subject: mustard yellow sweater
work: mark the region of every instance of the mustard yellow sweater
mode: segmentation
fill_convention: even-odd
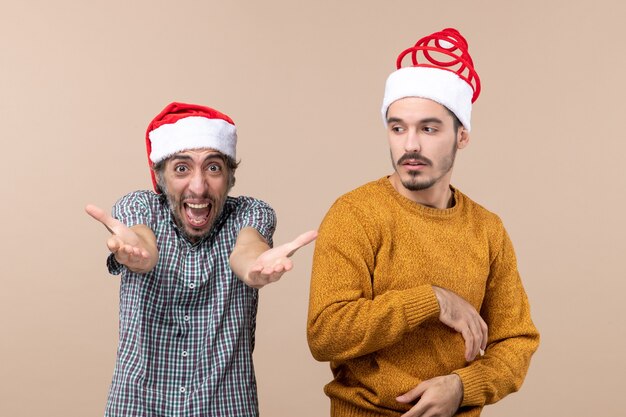
[[[531,320],[528,301],[518,273],[513,247],[500,219],[455,189],[455,207],[443,210],[422,206],[400,195],[385,177],[361,187],[339,198],[323,220],[316,243],[311,284],[308,323],[308,340],[313,356],[319,361],[330,361],[334,379],[324,388],[331,401],[332,417],[357,416],[399,416],[411,407],[397,402],[395,398],[418,385],[423,380],[452,373],[460,375],[464,389],[464,397],[457,416],[478,416],[483,406],[497,401],[521,386],[532,355],[539,343],[539,335]],[[464,341],[461,335],[439,321],[439,307],[432,285],[452,290],[474,306],[489,326],[489,339],[485,355],[469,363],[464,360]]]

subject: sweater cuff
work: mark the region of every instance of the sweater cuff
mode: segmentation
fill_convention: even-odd
[[[404,299],[404,310],[407,320],[408,325],[412,329],[416,327],[426,320],[439,314],[440,310],[439,304],[433,289],[431,285],[423,285],[407,291],[407,295]]]
[[[474,371],[469,366],[455,371],[452,373],[458,374],[461,379],[464,391],[461,406],[483,406],[485,403],[485,393],[486,391],[485,382],[481,375]]]

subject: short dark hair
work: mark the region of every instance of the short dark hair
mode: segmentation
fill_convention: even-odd
[[[447,111],[452,117],[453,119],[453,123],[454,131],[457,132],[460,127],[463,126],[459,119],[451,110],[444,106],[444,107]]]
[[[238,167],[240,162],[229,156],[219,153],[219,157],[221,158],[225,165],[228,171],[228,191],[235,185],[235,172]],[[156,163],[152,167],[152,169],[155,174],[157,184],[156,188],[159,193],[165,193],[165,187],[163,183],[163,179],[162,174],[166,164],[173,156],[170,156]]]

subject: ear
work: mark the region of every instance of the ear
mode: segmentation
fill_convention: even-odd
[[[469,143],[470,137],[469,131],[462,126],[458,129],[457,134],[457,149],[462,149],[466,147]]]

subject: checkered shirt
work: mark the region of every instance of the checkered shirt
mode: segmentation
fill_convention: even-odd
[[[106,262],[111,274],[122,274],[120,287],[119,342],[116,365],[104,416],[127,417],[258,416],[257,392],[252,359],[258,299],[258,291],[245,285],[230,269],[229,258],[240,230],[245,227],[254,227],[271,244],[276,222],[275,213],[265,202],[247,197],[227,198],[224,208],[208,237],[193,245],[183,237],[174,221],[165,197],[146,191],[138,191],[121,198],[113,208],[113,216],[128,226],[145,224],[155,232],[160,260],[149,274],[136,274],[117,263],[111,254]]]

